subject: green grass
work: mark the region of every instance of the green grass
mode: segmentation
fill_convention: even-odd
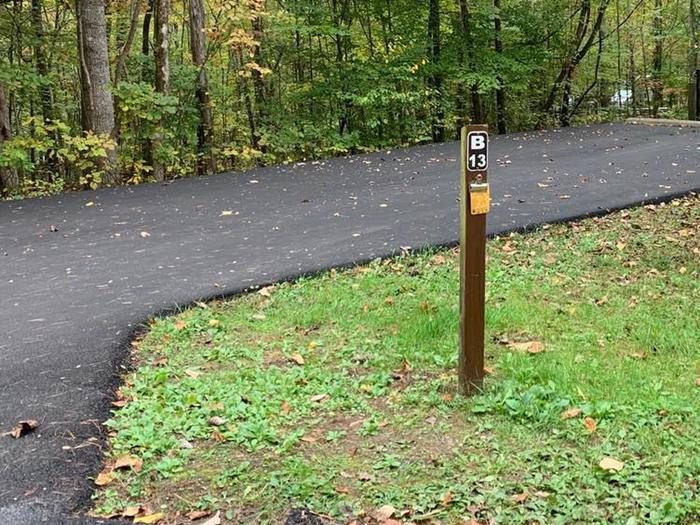
[[[457,255],[452,251],[407,256],[280,286],[222,303],[194,308],[174,318],[155,320],[145,338],[134,345],[136,367],[121,392],[125,404],[108,424],[113,431],[111,459],[130,453],[144,461],[141,471],[119,470],[114,481],[96,493],[96,514],[113,515],[130,506],[143,506],[142,513],[162,511],[173,524],[194,508],[221,512],[224,523],[281,523],[291,508],[308,508],[324,520],[369,522],[375,509],[390,504],[397,519],[450,524],[469,522],[508,524],[553,523],[687,524],[700,523],[700,315],[700,198],[693,197],[666,205],[651,206],[489,242],[487,301],[487,379],[484,393],[466,400],[456,394],[458,303]],[[607,456],[625,463],[621,471],[604,470],[598,463]],[[531,355],[514,342],[542,342],[546,351]],[[580,409],[580,416],[562,417],[569,409]],[[211,417],[224,418],[224,425],[212,425]]]

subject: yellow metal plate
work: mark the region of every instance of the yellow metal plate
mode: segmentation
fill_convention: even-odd
[[[470,209],[471,215],[480,215],[489,213],[490,209],[490,192],[486,191],[478,191],[476,192],[470,192]]]

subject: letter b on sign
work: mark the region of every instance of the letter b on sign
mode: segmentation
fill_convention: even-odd
[[[477,132],[470,132],[468,135],[467,167],[468,171],[484,171],[488,169],[488,133],[479,131]]]

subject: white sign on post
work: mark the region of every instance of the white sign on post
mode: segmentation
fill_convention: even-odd
[[[467,171],[477,172],[480,171],[486,171],[488,168],[488,133],[480,131],[468,132]]]

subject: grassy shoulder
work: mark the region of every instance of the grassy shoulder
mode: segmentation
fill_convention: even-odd
[[[488,377],[484,393],[469,400],[457,397],[455,375],[458,319],[457,255],[452,251],[407,256],[270,288],[233,300],[191,309],[178,316],[154,321],[145,339],[134,343],[135,371],[128,375],[112,421],[111,455],[95,498],[95,513],[180,524],[210,513],[224,523],[365,523],[401,521],[453,524],[471,523],[671,523],[700,523],[700,229],[700,198],[692,197],[665,205],[649,206],[579,223],[548,227],[527,235],[514,235],[489,242],[487,336]]]

